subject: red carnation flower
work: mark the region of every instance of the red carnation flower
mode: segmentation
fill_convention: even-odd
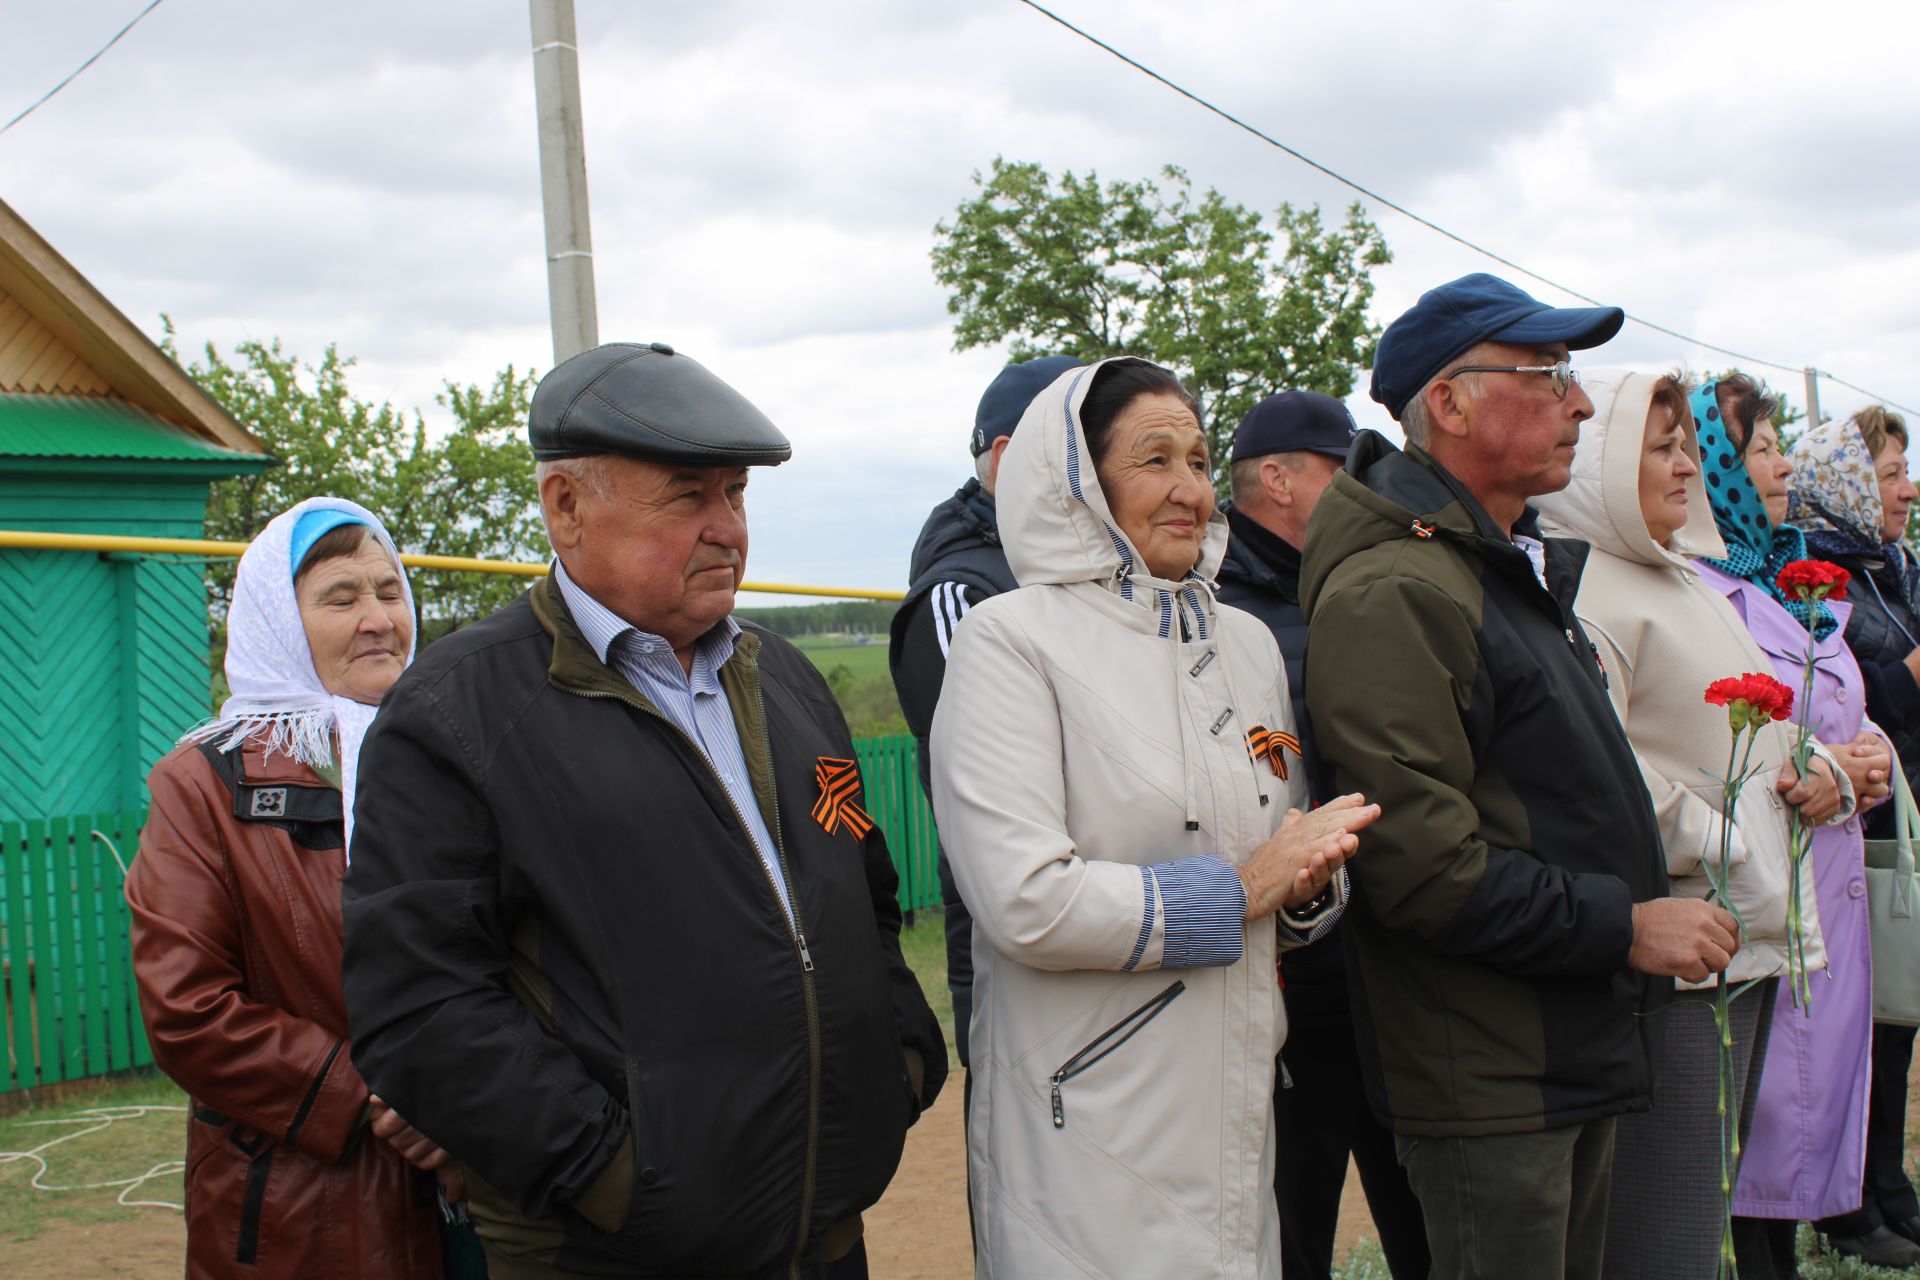
[[[1785,720],[1791,715],[1794,702],[1794,691],[1789,687],[1768,674],[1746,673],[1740,676],[1716,680],[1706,689],[1705,700],[1709,704],[1727,707],[1730,727],[1737,734],[1749,728],[1758,728],[1771,721]]]
[[[1789,562],[1777,576],[1776,583],[1787,597],[1804,601],[1814,601],[1826,599],[1843,599],[1852,574],[1845,568],[1827,561],[1806,559]]]

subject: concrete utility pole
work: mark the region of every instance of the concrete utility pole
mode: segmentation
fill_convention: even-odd
[[[551,323],[555,364],[598,344],[597,309],[593,270],[576,31],[573,0],[531,0],[531,21],[540,165],[547,252]]]
[[[1806,395],[1806,421],[1809,429],[1819,425],[1823,422],[1819,404],[1818,379],[1818,370],[1810,365],[1803,369]]]

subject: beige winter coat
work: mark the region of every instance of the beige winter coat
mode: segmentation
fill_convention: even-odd
[[[1031,404],[999,468],[999,531],[1021,588],[974,607],[956,632],[931,737],[934,802],[942,839],[975,926],[970,1152],[978,1276],[1012,1280],[1046,1277],[1279,1277],[1271,1097],[1285,1017],[1276,981],[1275,922],[1243,923],[1244,899],[1234,870],[1306,796],[1300,760],[1287,754],[1288,779],[1248,755],[1251,729],[1294,731],[1283,666],[1270,632],[1249,614],[1216,605],[1206,582],[1155,582],[1114,523],[1095,476],[1077,412],[1096,368],[1071,370]],[[1198,571],[1211,576],[1225,552],[1225,518],[1213,518]],[[1290,921],[1289,943],[1331,923],[1336,905],[1315,921]]]
[[[1609,694],[1636,754],[1657,814],[1674,896],[1704,898],[1712,891],[1706,867],[1722,857],[1721,779],[1726,773],[1731,735],[1724,709],[1703,701],[1708,684],[1725,677],[1772,672],[1771,662],[1722,593],[1702,581],[1689,556],[1720,558],[1725,554],[1700,473],[1688,479],[1688,522],[1663,548],[1654,541],[1641,512],[1637,478],[1656,375],[1600,369],[1583,372],[1583,385],[1595,405],[1595,416],[1583,424],[1568,488],[1534,500],[1551,531],[1592,544],[1574,607],[1607,673]],[[1730,895],[1748,935],[1728,972],[1735,982],[1785,973],[1788,887],[1788,812],[1773,784],[1792,756],[1791,721],[1774,723],[1760,733],[1750,763],[1757,773],[1743,788],[1729,845]],[[1806,952],[1809,971],[1825,968],[1810,859],[1802,865],[1802,892],[1809,930]],[[1836,767],[1846,801],[1837,822],[1853,813],[1851,788]],[[1689,420],[1685,446],[1697,463],[1699,450]]]

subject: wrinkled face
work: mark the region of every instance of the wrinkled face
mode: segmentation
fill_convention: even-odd
[[[1777,528],[1785,523],[1792,465],[1781,449],[1772,419],[1763,419],[1755,424],[1743,459],[1749,479],[1773,526]]]
[[[1874,460],[1883,516],[1880,534],[1883,542],[1895,542],[1904,537],[1911,508],[1920,493],[1908,475],[1908,462],[1905,450],[1897,438],[1889,436],[1881,452]]]
[[[1556,394],[1551,377],[1541,373],[1499,373],[1464,374],[1472,381],[1470,447],[1482,461],[1482,472],[1505,493],[1529,496],[1556,492],[1568,486],[1581,422],[1593,415],[1593,404],[1578,383],[1569,384],[1565,397]],[[1564,343],[1532,347],[1488,342],[1472,349],[1458,364],[1509,366],[1542,366],[1569,359]]]
[[[1106,452],[1096,464],[1096,475],[1117,524],[1155,577],[1180,580],[1197,563],[1214,502],[1206,440],[1192,411],[1175,394],[1163,393],[1138,395],[1124,406],[1111,425]]]
[[[676,650],[686,648],[731,613],[746,561],[749,534],[744,508],[747,468],[678,467],[625,457],[605,457],[606,494],[575,485],[572,518],[555,521],[547,486],[542,493],[549,506],[549,526],[570,576],[581,588],[630,624],[667,640]]]
[[[403,593],[399,568],[378,543],[369,536],[354,554],[329,558],[311,565],[295,584],[297,603],[316,672],[327,692],[370,705],[378,703],[404,670],[413,634],[414,620]]]
[[[1674,533],[1684,526],[1688,517],[1687,479],[1699,473],[1699,468],[1687,450],[1685,433],[1667,404],[1654,404],[1648,415],[1639,467],[1639,497],[1641,512],[1650,535],[1662,546],[1667,545]]]

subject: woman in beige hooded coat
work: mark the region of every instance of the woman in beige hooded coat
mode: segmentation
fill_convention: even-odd
[[[1345,796],[1301,817],[1306,794],[1283,665],[1271,633],[1252,616],[1214,603],[1210,579],[1225,552],[1225,518],[1215,512],[1206,445],[1192,401],[1165,369],[1127,358],[1069,371],[1031,403],[999,467],[998,529],[1020,587],[975,607],[957,628],[931,737],[933,795],[942,838],[975,927],[969,1149],[978,1275],[1012,1280],[1060,1276],[1279,1279],[1271,1091],[1285,1020],[1275,969],[1277,948],[1302,943],[1328,926],[1346,899],[1340,865],[1377,809]]]
[[[1574,608],[1606,668],[1610,696],[1632,743],[1659,820],[1673,895],[1705,898],[1712,890],[1706,867],[1722,858],[1722,785],[1731,737],[1725,713],[1703,701],[1713,680],[1773,668],[1726,597],[1703,581],[1690,557],[1725,555],[1705,493],[1685,386],[1670,377],[1603,369],[1585,372],[1583,382],[1596,412],[1582,427],[1569,487],[1535,501],[1553,532],[1592,544]],[[1621,1117],[1617,1138],[1604,1274],[1634,1280],[1692,1280],[1714,1274],[1723,1231],[1716,1033],[1707,996],[1684,994],[1665,1014],[1653,1112]],[[1791,765],[1792,729],[1776,722],[1760,732],[1727,847],[1729,897],[1747,931],[1726,975],[1732,984],[1759,983],[1732,1005],[1736,1092],[1743,1136],[1764,1060],[1777,975],[1785,971],[1789,885],[1787,805],[1797,802],[1812,819],[1842,821],[1852,813],[1852,791],[1829,757],[1814,763],[1814,782],[1802,783]],[[1809,919],[1809,969],[1826,964],[1815,917]],[[1802,866],[1803,901],[1814,903],[1811,866]]]

